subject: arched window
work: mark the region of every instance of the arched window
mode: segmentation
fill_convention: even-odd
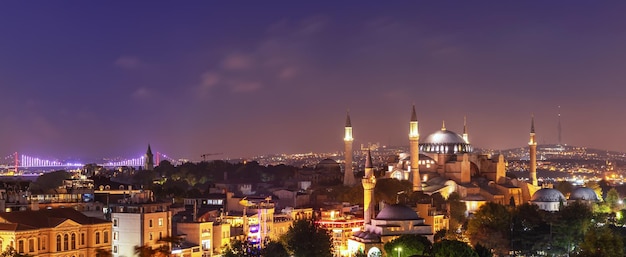
[[[100,232],[95,232],[95,244],[100,244]]]
[[[104,231],[103,234],[104,240],[103,238],[104,243],[108,243],[109,241],[109,235],[108,231]]]
[[[56,250],[57,252],[62,251],[61,247],[62,243],[61,244],[62,240],[61,235],[57,235],[56,240]]]
[[[68,234],[65,234],[63,240],[64,240],[63,245],[64,246],[63,248],[66,252],[69,248],[69,238]]]
[[[76,248],[76,234],[74,233],[72,233],[71,238],[71,246],[72,250],[75,250]]]

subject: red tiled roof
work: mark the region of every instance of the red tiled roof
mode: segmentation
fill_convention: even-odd
[[[70,208],[62,208],[58,209],[50,209],[34,211],[23,211],[0,213],[0,217],[9,223],[0,223],[0,230],[26,230],[40,228],[50,228],[55,227],[67,220],[71,220],[82,225],[95,224],[100,224],[109,223],[109,221],[84,215],[80,212]]]

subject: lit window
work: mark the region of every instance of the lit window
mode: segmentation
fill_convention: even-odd
[[[158,221],[158,226],[161,226],[159,227],[163,226],[163,218],[159,218]]]

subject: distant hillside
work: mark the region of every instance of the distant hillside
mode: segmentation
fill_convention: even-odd
[[[537,149],[538,159],[543,160],[568,159],[575,160],[595,160],[606,161],[608,160],[613,161],[626,162],[626,153],[620,152],[603,150],[578,146],[545,144],[543,145],[538,145]],[[475,149],[478,152],[488,154],[503,154],[510,160],[528,160],[528,146],[524,147],[501,150]]]

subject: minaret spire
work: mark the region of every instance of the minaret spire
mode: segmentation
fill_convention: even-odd
[[[558,144],[561,145],[562,143],[562,139],[561,135],[562,131],[561,126],[561,116],[560,107],[562,106],[558,106],[558,122],[557,126],[558,138]]]
[[[354,139],[353,138],[351,121],[349,112],[348,110],[346,118],[346,122],[344,130],[344,141],[345,151],[344,158],[345,156],[344,176],[343,183],[347,186],[353,186],[356,182],[354,176],[353,167],[352,144]]]
[[[150,144],[149,143],[147,151],[144,157],[145,157],[144,164],[144,170],[153,170],[154,168],[154,157],[151,148]]]
[[[442,126],[441,130],[444,131],[446,130],[445,121],[444,119],[442,122]]]
[[[464,120],[463,133],[463,138],[466,144],[469,144],[469,142],[467,128],[466,116],[464,116]]]
[[[415,105],[413,105],[410,123],[409,135],[410,165],[410,169],[411,179],[413,186],[413,191],[422,191],[421,180],[419,170],[419,140],[418,123],[415,109]]]
[[[362,185],[364,189],[364,193],[363,197],[364,203],[364,224],[370,224],[373,215],[372,208],[373,206],[372,201],[374,197],[374,190],[376,183],[376,179],[373,173],[373,168],[371,154],[369,147],[368,149],[366,158],[365,169],[365,175],[362,181]]]
[[[536,172],[537,160],[536,161],[537,153],[537,144],[535,134],[534,117],[534,113],[531,117],[531,127],[530,134],[529,149],[529,153],[530,179],[533,186],[538,186],[537,176]]]

